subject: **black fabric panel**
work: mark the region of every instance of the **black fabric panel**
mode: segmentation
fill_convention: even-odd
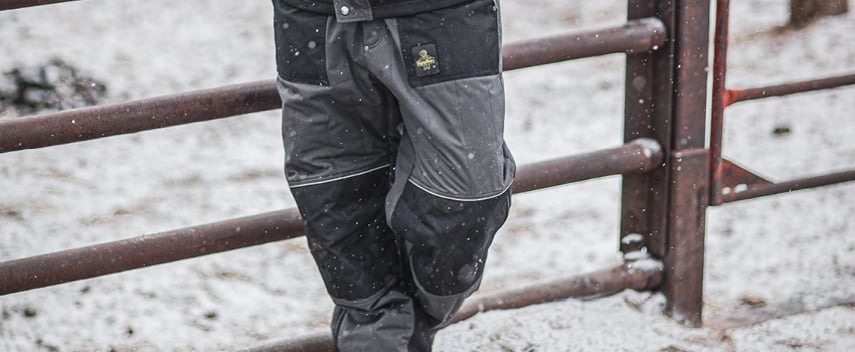
[[[462,5],[410,16],[398,17],[398,22],[403,60],[407,69],[410,82],[413,86],[418,86],[464,78],[493,75],[500,73],[500,50],[498,20],[498,11],[493,0],[476,0],[476,1]],[[432,43],[436,48],[436,58],[439,74],[421,75],[417,73],[419,57],[413,54],[413,48]]]
[[[366,309],[337,305],[333,312],[332,331],[334,339],[334,351],[343,352],[355,352],[362,351],[366,352],[397,351],[430,351],[430,349],[409,350],[406,345],[413,333],[413,317],[419,311],[414,307],[412,298],[400,292],[391,291],[382,297],[378,298],[374,305],[371,309]]]
[[[373,7],[372,11],[375,19],[380,18],[398,17],[433,11],[459,5],[465,3],[472,2],[472,0],[372,0],[371,2]]]
[[[397,282],[400,264],[395,236],[386,224],[384,208],[386,193],[389,187],[389,169],[381,169],[367,174],[316,185],[292,188],[292,192],[302,215],[309,247],[322,275],[329,293],[334,298],[353,300],[366,298],[381,290],[389,287]]]
[[[482,275],[489,247],[495,234],[507,218],[510,204],[510,190],[496,197],[480,201],[465,202],[436,197],[411,184],[407,184],[396,207],[392,220],[392,229],[408,243],[410,259],[415,278],[425,290],[434,295],[443,296],[453,295],[462,293],[475,284]]]
[[[472,1],[473,0],[371,0],[373,19],[379,19],[393,17],[403,16],[432,11],[453,6]],[[274,2],[281,2],[301,9],[329,15],[334,15],[335,11],[332,0],[274,0]]]
[[[305,10],[328,15],[334,15],[335,13],[333,2],[332,0],[273,0],[274,6],[280,6],[285,5]]]
[[[274,1],[274,32],[276,47],[276,61],[278,74],[284,80],[301,83],[327,85],[328,81],[326,70],[325,45],[326,24],[329,16],[319,13],[301,10],[284,4],[279,1]]]

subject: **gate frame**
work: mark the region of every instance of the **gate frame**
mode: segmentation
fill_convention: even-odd
[[[668,36],[663,47],[646,55],[628,56],[626,65],[625,122],[624,141],[642,137],[656,139],[662,147],[665,158],[661,168],[646,174],[624,176],[622,190],[620,249],[626,255],[635,251],[647,252],[664,261],[664,280],[660,289],[667,298],[666,313],[685,325],[700,327],[702,323],[702,293],[705,223],[708,189],[708,151],[705,147],[705,130],[708,65],[710,5],[708,0],[629,0],[628,19],[656,16],[666,25]],[[641,234],[644,240],[637,242],[630,241],[637,234]]]
[[[713,75],[714,74],[711,110],[710,141],[710,205],[720,205],[725,203],[845,182],[855,181],[855,169],[779,182],[772,182],[722,157],[722,144],[725,110],[729,106],[735,103],[840,87],[855,84],[855,72],[838,76],[755,88],[727,88],[726,84],[729,26],[730,0],[717,0]]]

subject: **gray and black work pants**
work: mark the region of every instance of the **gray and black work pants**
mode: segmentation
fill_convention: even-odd
[[[286,155],[285,166],[287,179],[304,221],[306,237],[328,291],[336,306],[331,326],[337,351],[430,351],[435,332],[449,322],[466,297],[479,287],[490,242],[508,215],[515,164],[503,140],[504,96],[501,72],[499,12],[493,0],[479,0],[458,6],[412,16],[343,23],[333,16],[296,9],[274,0],[278,85],[283,104],[282,129]]]

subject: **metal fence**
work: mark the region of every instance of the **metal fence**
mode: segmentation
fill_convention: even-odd
[[[626,53],[626,64],[624,144],[617,147],[523,166],[516,174],[514,194],[609,175],[623,174],[619,247],[623,253],[647,252],[660,264],[643,270],[633,266],[635,256],[626,256],[626,263],[598,272],[473,298],[462,308],[456,319],[465,319],[481,311],[512,308],[563,298],[613,293],[626,289],[662,291],[667,298],[666,312],[686,325],[701,326],[705,222],[706,209],[709,205],[855,179],[855,171],[775,184],[761,179],[720,157],[723,108],[735,102],[855,83],[855,75],[755,89],[724,89],[728,0],[718,0],[710,148],[705,147],[706,125],[710,0],[628,0],[628,20],[624,25],[596,30],[575,31],[556,36],[508,44],[503,47],[504,69],[509,70],[604,54]],[[0,295],[12,293],[300,236],[303,227],[296,208],[267,213],[9,261],[0,263]],[[262,81],[104,106],[91,107],[0,121],[0,153],[56,145],[281,108],[274,81]],[[252,351],[330,351],[328,333],[262,345]],[[65,1],[12,0],[0,4],[1,10]],[[747,189],[740,192],[726,191],[743,183]]]

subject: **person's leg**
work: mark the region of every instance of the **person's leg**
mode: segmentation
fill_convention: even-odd
[[[478,288],[486,262],[488,249],[496,232],[506,219],[510,202],[510,193],[506,192],[496,197],[480,201],[464,202],[435,197],[408,183],[394,212],[392,228],[403,236],[406,248],[406,257],[416,290],[415,298],[423,317],[416,327],[415,335],[410,342],[413,351],[428,351],[434,335],[439,329],[449,323],[466,298]]]
[[[347,50],[356,39],[357,24],[341,25],[326,16],[292,9],[274,0],[279,91],[283,102],[283,136],[286,152],[286,174],[293,194],[304,221],[306,238],[330,296],[336,304],[331,328],[337,351],[407,351],[406,343],[412,334],[413,301],[399,286],[401,267],[399,256],[399,242],[386,223],[384,209],[385,196],[389,189],[391,177],[391,162],[398,142],[393,129],[400,121],[399,110],[394,98],[362,68],[351,65]]]
[[[449,322],[467,296],[477,289],[482,275],[488,248],[496,232],[506,219],[510,203],[510,187],[516,167],[503,139],[504,99],[500,67],[498,11],[493,0],[479,0],[465,5],[422,14],[366,24],[366,33],[377,33],[379,26],[387,35],[353,52],[355,60],[368,69],[397,97],[403,118],[404,132],[398,150],[395,181],[387,198],[387,221],[403,242],[405,262],[411,276],[417,305],[415,329],[409,343],[410,351],[429,351],[436,330]]]
[[[286,174],[306,224],[306,234],[328,290],[336,304],[333,325],[335,348],[348,351],[429,351],[434,333],[454,315],[465,297],[478,287],[488,246],[507,215],[514,164],[502,138],[504,105],[499,60],[498,17],[492,1],[480,0],[468,5],[402,19],[343,25],[322,16],[294,11],[276,2],[277,65],[280,73],[279,86],[283,104],[283,137],[286,148]],[[398,114],[403,114],[404,123],[400,145],[395,132]],[[386,192],[385,219],[377,200]],[[422,55],[413,40],[431,44]],[[387,222],[394,224],[398,237],[392,236]],[[395,182],[389,190],[389,174],[394,174]],[[429,72],[424,76],[415,69],[427,67]],[[393,171],[387,164],[392,158],[397,161]],[[405,260],[399,260],[398,251],[405,252]],[[496,38],[483,37],[485,33],[496,33]],[[432,68],[429,58],[439,59]],[[398,158],[392,156],[399,145]]]

